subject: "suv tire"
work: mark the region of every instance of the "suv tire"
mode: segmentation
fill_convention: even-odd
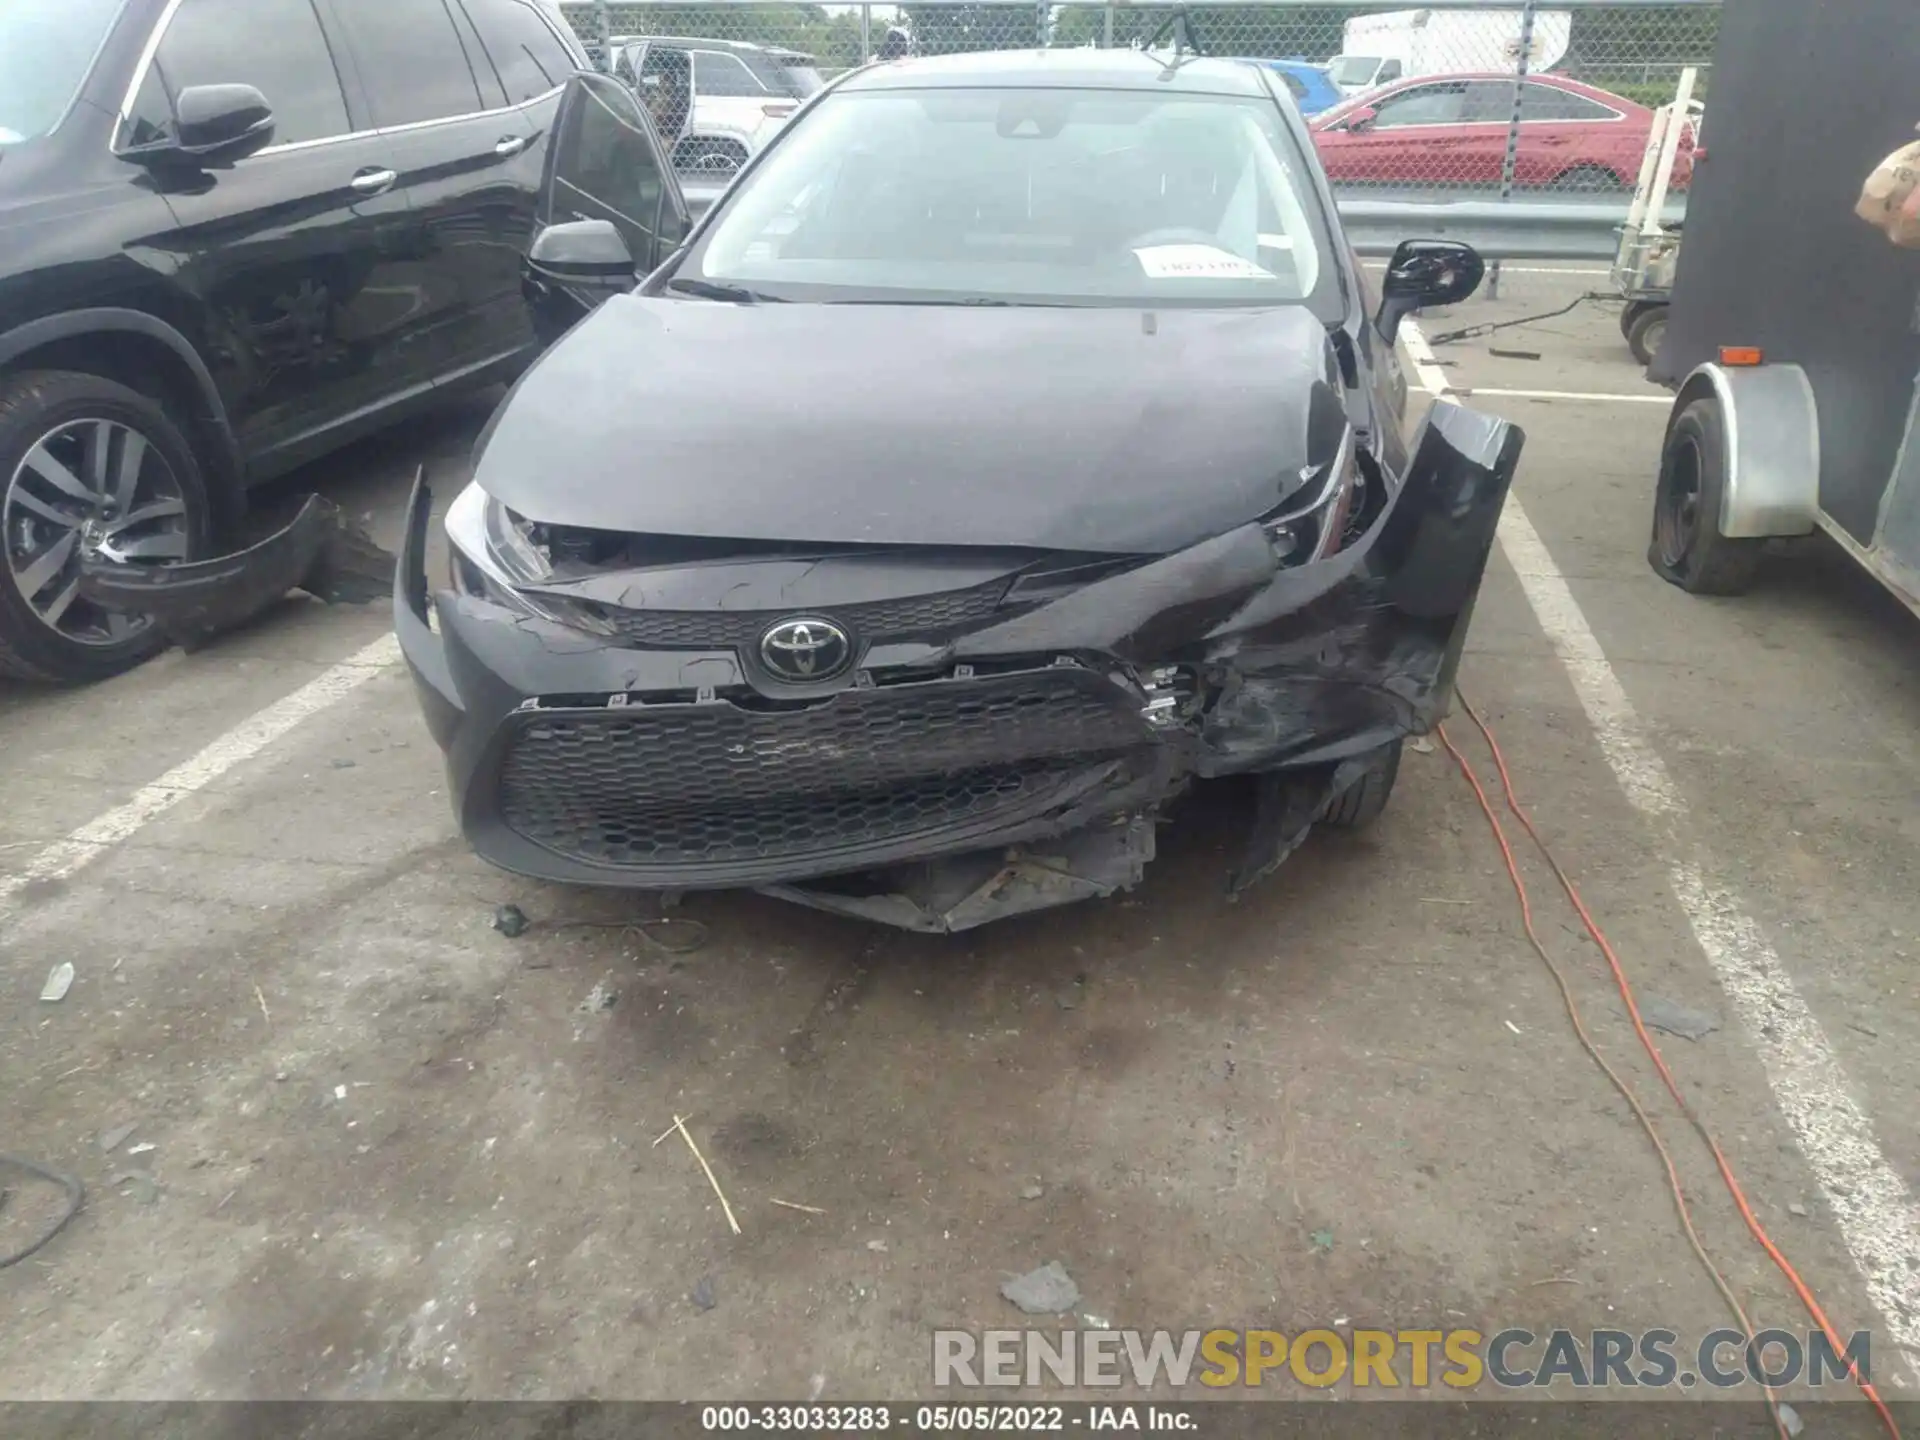
[[[140,620],[105,615],[67,594],[84,547],[126,545],[148,561],[198,559],[206,552],[210,529],[210,501],[202,467],[188,440],[154,400],[111,380],[81,372],[39,371],[0,377],[0,675],[35,681],[88,682],[125,672],[165,648],[165,638]]]
[[[1319,823],[1329,828],[1352,831],[1366,828],[1383,812],[1393,791],[1402,757],[1403,741],[1397,739],[1377,752],[1366,772],[1333,799],[1322,814]]]

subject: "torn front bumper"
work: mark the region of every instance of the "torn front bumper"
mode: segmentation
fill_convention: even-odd
[[[1131,886],[1152,856],[1156,808],[1197,777],[1260,774],[1261,810],[1234,883],[1247,884],[1283,859],[1333,800],[1403,735],[1426,732],[1442,717],[1522,436],[1505,422],[1442,403],[1422,428],[1405,481],[1359,541],[1325,561],[1283,569],[1263,531],[1253,524],[935,643],[872,644],[842,686],[801,703],[770,701],[736,650],[639,649],[429,585],[424,563],[430,496],[417,485],[395,589],[395,624],[433,734],[446,753],[452,800],[464,833],[482,857],[511,871],[556,881],[670,890],[744,887],[913,929],[946,930]]]

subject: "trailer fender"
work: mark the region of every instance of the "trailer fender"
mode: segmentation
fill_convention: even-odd
[[[1726,471],[1717,523],[1719,534],[1731,539],[1800,536],[1813,532],[1818,512],[1820,457],[1818,413],[1813,390],[1802,368],[1791,363],[1729,367],[1710,362],[1698,366],[1682,383],[1668,421],[1669,435],[1674,421],[1691,403],[1704,398],[1717,399],[1727,442]]]

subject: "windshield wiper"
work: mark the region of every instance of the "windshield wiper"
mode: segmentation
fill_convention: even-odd
[[[771,296],[740,287],[684,277],[676,277],[665,284],[668,290],[712,300],[743,304],[753,304],[763,302],[780,303],[780,297]]]

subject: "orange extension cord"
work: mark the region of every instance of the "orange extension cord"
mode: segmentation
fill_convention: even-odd
[[[1846,1355],[1845,1346],[1813,1293],[1762,1226],[1732,1168],[1710,1131],[1683,1095],[1642,1019],[1631,983],[1618,956],[1583,901],[1577,889],[1517,798],[1508,765],[1493,732],[1463,694],[1460,702],[1484,738],[1499,773],[1507,807],[1520,822],[1552,870],[1587,931],[1605,957],[1638,1037],[1672,1098],[1711,1152],[1723,1181],[1752,1235],[1787,1279],[1837,1355]],[[1537,935],[1527,889],[1503,825],[1472,767],[1441,726],[1436,733],[1473,791],[1499,847],[1518,900],[1526,936],[1555,979],[1579,1041],[1625,1099],[1660,1156],[1688,1242],[1740,1322],[1751,1346],[1756,1333],[1742,1306],[1700,1241],[1673,1160],[1655,1125],[1623,1078],[1606,1062],[1589,1035],[1567,982]],[[1901,1440],[1901,1433],[1890,1409],[1849,1359],[1848,1374],[1873,1405],[1893,1440]],[[1766,1388],[1767,1400],[1776,1427],[1784,1440],[1788,1432],[1771,1387]]]

